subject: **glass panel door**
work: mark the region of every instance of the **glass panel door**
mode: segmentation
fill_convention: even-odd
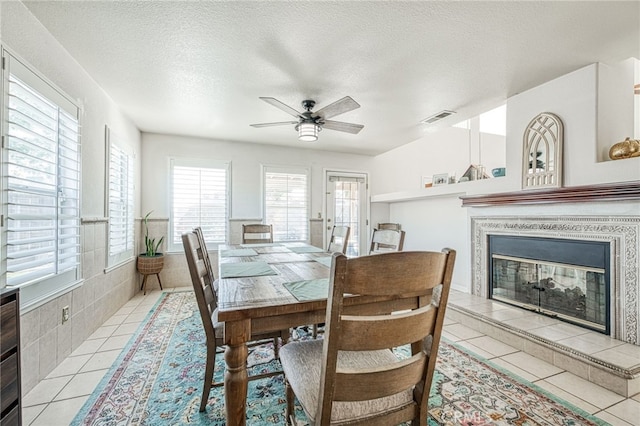
[[[367,178],[366,174],[341,172],[327,172],[326,181],[326,204],[327,208],[326,217],[326,230],[325,247],[328,243],[333,226],[350,226],[350,233],[346,256],[354,257],[366,252],[367,236]]]

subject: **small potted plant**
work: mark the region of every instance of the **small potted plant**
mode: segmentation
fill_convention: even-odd
[[[145,235],[144,239],[145,245],[145,252],[139,254],[137,261],[137,268],[140,273],[146,276],[152,274],[158,274],[163,269],[164,263],[164,254],[158,251],[165,237],[161,237],[156,243],[156,238],[149,238],[148,220],[152,212],[151,210],[143,219],[143,225],[145,229]]]

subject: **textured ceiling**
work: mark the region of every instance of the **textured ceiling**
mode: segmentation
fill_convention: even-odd
[[[420,138],[427,129],[419,121],[445,108],[458,113],[440,123],[447,126],[496,106],[511,96],[594,62],[613,62],[640,55],[640,2],[472,1],[355,2],[259,1],[246,2],[98,1],[25,1],[26,6],[125,111],[142,131],[370,154],[379,153]],[[293,126],[258,128],[248,126],[253,123],[289,121],[292,117],[257,98],[261,96],[274,97],[300,111],[302,99],[316,99],[316,110],[349,94],[362,107],[332,119],[365,125],[358,136],[325,129],[315,143],[298,142]]]

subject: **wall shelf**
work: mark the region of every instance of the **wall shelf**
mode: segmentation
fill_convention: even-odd
[[[384,203],[408,201],[435,198],[459,196],[466,194],[466,191],[455,190],[448,187],[453,187],[458,184],[452,184],[450,185],[443,185],[442,190],[440,187],[420,189],[408,191],[404,191],[389,193],[375,195],[371,197],[371,203]]]
[[[499,188],[504,188],[503,184],[507,182],[501,177],[499,178],[492,178],[442,185],[433,186],[428,188],[418,188],[411,190],[387,193],[379,194],[371,196],[371,203],[389,203],[450,197],[460,197],[470,193],[475,194],[483,192],[491,192]]]

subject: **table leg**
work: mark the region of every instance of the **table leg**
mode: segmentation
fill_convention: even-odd
[[[246,344],[251,334],[250,330],[251,324],[250,320],[235,321],[225,322],[225,340],[226,348],[225,353],[226,369],[224,379],[226,414],[227,426],[233,425],[244,426],[246,422],[246,402],[248,387],[248,375],[246,367],[248,354],[248,349]]]

